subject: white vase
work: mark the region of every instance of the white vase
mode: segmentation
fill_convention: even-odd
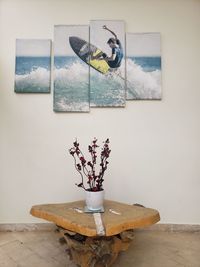
[[[88,209],[89,210],[93,211],[97,211],[103,209],[104,194],[104,190],[100,191],[85,191],[86,195],[86,205]]]

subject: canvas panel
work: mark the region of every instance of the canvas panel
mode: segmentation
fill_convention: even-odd
[[[127,51],[126,55],[127,57],[126,61],[127,81],[126,83],[127,87],[126,95],[126,99],[129,100],[140,99],[138,100],[147,99],[161,99],[161,48],[160,33],[126,33],[126,47]]]
[[[88,42],[89,38],[89,25],[59,25],[54,27],[54,111],[61,112],[89,112],[89,66],[82,61],[77,55],[72,48],[70,44],[70,38],[73,37],[80,38]]]
[[[51,40],[27,39],[16,39],[16,54],[15,77],[15,92],[20,93],[50,93],[51,61]]]
[[[101,64],[101,60],[104,60],[102,55],[102,58],[98,58],[99,62],[94,62],[94,67],[90,67],[90,107],[125,107],[125,38],[124,21],[112,20],[91,20],[90,23],[90,44],[98,49],[98,51],[102,52],[110,58],[112,54],[112,50],[107,42],[111,37],[115,37],[111,32],[103,28],[104,24],[109,29],[116,34],[121,43],[121,51],[123,51],[123,56],[121,61],[121,65],[115,68],[105,66],[103,73],[95,69],[96,65]]]

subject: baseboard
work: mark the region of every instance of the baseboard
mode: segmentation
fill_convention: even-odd
[[[35,231],[53,231],[56,229],[56,225],[51,223],[34,223],[36,224],[30,223],[24,224],[20,223],[14,224],[15,223],[11,224],[0,224],[0,232],[16,232]],[[172,232],[200,232],[200,223],[199,225],[187,224],[156,224],[151,226],[135,230],[138,231],[153,231]]]
[[[34,231],[51,231],[56,229],[56,225],[51,223],[28,223],[24,224],[20,223],[14,223],[10,224],[0,224],[0,232],[17,232]]]
[[[136,229],[139,231],[152,231],[169,232],[200,232],[200,224],[165,224],[160,223],[147,227],[140,229]]]

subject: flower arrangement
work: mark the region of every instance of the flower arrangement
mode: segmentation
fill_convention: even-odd
[[[109,163],[107,160],[109,157],[111,151],[109,147],[109,139],[107,139],[103,142],[103,146],[101,150],[100,157],[100,163],[99,165],[100,167],[98,171],[96,170],[97,160],[97,150],[99,146],[97,144],[97,140],[95,137],[89,146],[88,145],[88,150],[91,156],[91,160],[87,161],[84,156],[79,146],[79,144],[77,140],[73,143],[73,147],[69,149],[69,153],[73,156],[76,170],[78,171],[81,177],[81,181],[77,186],[82,188],[87,191],[102,191],[103,189],[103,181],[104,181],[103,177]],[[85,186],[84,181],[84,177],[86,177],[87,181],[87,187]]]

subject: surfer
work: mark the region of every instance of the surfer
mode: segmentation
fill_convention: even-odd
[[[120,67],[123,56],[123,51],[121,43],[116,34],[105,25],[103,25],[103,29],[104,29],[110,32],[114,37],[109,38],[109,39],[107,42],[107,43],[110,47],[112,49],[112,53],[110,57],[106,54],[104,53],[103,52],[98,54],[91,59],[95,59],[100,60],[103,59],[106,61],[110,68],[116,69],[116,68]]]

